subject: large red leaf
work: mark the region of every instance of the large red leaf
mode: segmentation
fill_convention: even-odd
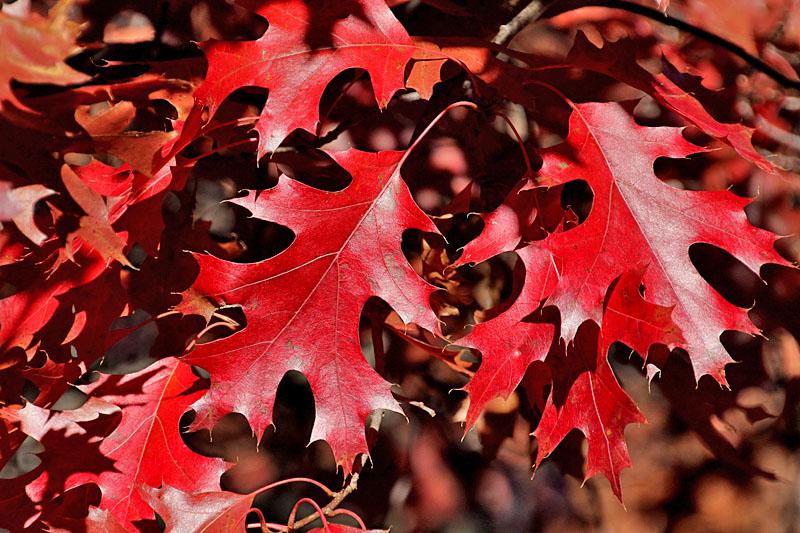
[[[404,155],[399,152],[368,153],[351,150],[332,157],[354,177],[351,185],[339,192],[324,192],[283,177],[274,188],[233,201],[249,209],[256,217],[288,226],[297,236],[288,249],[277,256],[255,264],[235,264],[207,255],[196,255],[202,269],[193,289],[221,304],[242,306],[249,325],[233,336],[198,346],[185,360],[210,372],[212,384],[208,395],[193,405],[198,414],[195,427],[211,427],[222,416],[232,411],[244,414],[258,435],[270,424],[277,386],[288,370],[304,372],[316,399],[316,415],[311,440],[326,439],[331,446],[337,460],[348,471],[356,454],[367,451],[364,426],[368,413],[379,408],[400,410],[386,383],[365,361],[359,343],[358,326],[361,309],[369,297],[378,296],[390,304],[405,322],[413,322],[433,330],[437,321],[427,302],[434,288],[421,279],[407,262],[400,248],[402,232],[409,228],[437,232],[429,218],[416,206],[398,170]]]
[[[678,128],[647,128],[638,126],[620,105],[612,103],[589,103],[574,106],[567,141],[543,154],[544,163],[540,172],[542,184],[554,185],[580,179],[587,181],[594,195],[592,210],[584,223],[570,231],[551,235],[542,243],[563,266],[559,273],[559,282],[549,302],[559,308],[562,320],[562,337],[569,340],[585,320],[601,321],[603,299],[612,281],[630,268],[647,266],[644,282],[651,300],[659,305],[674,306],[673,317],[686,342],[678,344],[689,352],[696,375],[710,374],[724,384],[724,366],[731,361],[718,337],[725,330],[738,330],[750,333],[758,332],[749,319],[745,310],[732,305],[706,283],[694,267],[689,256],[689,247],[695,243],[707,243],[726,249],[755,272],[766,262],[786,263],[774,249],[775,235],[750,225],[743,209],[751,201],[726,191],[702,192],[679,190],[659,181],[653,172],[653,163],[657,157],[682,157],[703,150],[683,139]]]
[[[274,150],[292,130],[299,128],[315,132],[318,116],[319,101],[326,86],[337,74],[351,67],[368,70],[378,104],[384,108],[394,92],[404,87],[404,68],[412,53],[410,38],[382,0],[345,0],[336,2],[322,1],[279,0],[264,3],[256,12],[268,20],[269,28],[259,40],[244,42],[211,41],[201,45],[210,63],[206,80],[195,93],[197,103],[214,114],[224,99],[235,90],[247,86],[265,87],[269,90],[268,100],[255,127],[259,135],[258,155]],[[189,117],[186,124],[195,122],[197,118]]]

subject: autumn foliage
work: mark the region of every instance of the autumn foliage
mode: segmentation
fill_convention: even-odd
[[[796,198],[800,148],[797,138],[800,7],[787,0],[780,24],[762,12],[745,29],[714,21],[713,0],[628,4],[533,2],[337,0],[272,0],[128,2],[18,0],[0,10],[0,247],[0,527],[13,531],[166,531],[295,530],[317,526],[331,532],[365,529],[364,520],[342,502],[386,455],[370,453],[398,421],[437,414],[454,441],[476,431],[489,458],[514,431],[492,426],[492,413],[524,420],[523,453],[533,471],[553,456],[568,474],[605,477],[614,495],[623,499],[621,472],[631,464],[624,430],[646,418],[617,379],[618,367],[631,365],[642,383],[653,383],[686,425],[723,461],[744,476],[775,476],[749,459],[714,422],[746,387],[784,387],[786,400],[783,413],[750,406],[746,414],[787,430],[797,399],[796,374],[772,371],[760,360],[766,337],[800,330],[784,309],[800,290],[795,274],[797,217],[787,199]],[[306,444],[321,441],[332,488],[275,458],[271,472],[246,474],[247,459],[225,443],[237,438],[263,444],[295,430]],[[309,389],[314,408],[308,432],[282,406],[287,380]],[[284,516],[265,516],[259,499],[290,485],[305,485]],[[586,439],[585,466],[579,446],[564,446],[578,431]],[[672,24],[663,11],[681,21],[671,38],[657,29]]]

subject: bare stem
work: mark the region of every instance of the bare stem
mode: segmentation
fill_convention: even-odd
[[[328,531],[326,516],[325,514],[316,502],[310,498],[299,499],[292,509],[288,520],[287,531],[293,531],[303,526],[297,526],[295,522],[296,513],[302,503],[307,503],[316,509],[316,512],[311,515],[319,518],[322,522],[323,530]]]
[[[248,138],[225,145],[221,145],[209,151],[187,160],[186,163],[193,163],[222,151],[238,146],[257,142],[258,138]]]
[[[523,140],[517,129],[509,117],[504,113],[500,112],[496,112],[496,115],[501,117],[505,122],[512,132],[517,142],[523,156],[527,171],[529,176],[534,176],[534,171]]]
[[[400,162],[397,166],[398,170],[408,157],[427,134],[438,122],[441,119],[451,110],[457,107],[467,107],[475,110],[479,109],[478,105],[469,101],[459,101],[449,105],[438,114],[425,128],[416,138],[405,152]]]

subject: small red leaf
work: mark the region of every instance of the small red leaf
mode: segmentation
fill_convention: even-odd
[[[47,19],[34,14],[26,18],[17,18],[0,11],[0,33],[3,37],[4,50],[0,57],[0,110],[5,100],[23,108],[12,91],[10,85],[11,80],[27,83],[58,84],[63,85],[82,83],[89,80],[88,76],[69,67],[64,61],[69,56],[81,50],[74,44],[80,27],[69,19],[70,2],[62,0],[52,8]]]
[[[405,66],[412,54],[411,39],[382,0],[344,0],[336,2],[281,0],[264,4],[257,12],[268,20],[270,25],[265,34],[256,41],[237,42],[209,41],[202,46],[210,65],[205,81],[195,92],[196,101],[213,115],[226,96],[245,85],[269,88],[268,100],[255,129],[259,135],[258,156],[274,150],[292,130],[299,128],[314,132],[318,118],[319,101],[326,86],[337,74],[351,67],[368,70],[377,101],[384,108],[393,94],[404,87],[403,78]]]
[[[470,403],[466,419],[466,429],[471,428],[487,402],[499,396],[507,398],[520,383],[531,363],[544,360],[551,345],[554,329],[550,324],[521,322],[523,318],[535,311],[553,288],[555,274],[550,256],[538,247],[528,246],[517,251],[525,268],[525,283],[520,294],[510,308],[495,318],[483,323],[476,324],[469,334],[455,343],[477,349],[482,353],[481,366],[465,388],[470,395]]]
[[[624,439],[624,427],[632,423],[644,423],[645,419],[632,400],[620,386],[607,360],[607,353],[599,351],[597,326],[588,324],[582,328],[568,355],[557,353],[547,359],[553,378],[553,389],[545,407],[540,423],[534,433],[539,446],[536,462],[537,467],[573,429],[578,428],[588,440],[586,479],[598,474],[604,474],[610,482],[614,493],[621,499],[620,471],[631,465]]]
[[[167,525],[165,533],[179,533],[193,531],[236,531],[244,529],[244,522],[252,504],[253,494],[241,494],[219,491],[189,493],[167,485],[160,488],[141,486],[142,498],[160,515]]]
[[[224,470],[224,464],[221,460],[202,456],[191,451],[184,443],[180,435],[179,420],[191,404],[205,393],[201,380],[194,375],[189,366],[173,358],[167,358],[134,374],[119,376],[106,375],[96,382],[80,388],[92,397],[113,403],[122,409],[122,419],[113,432],[103,439],[99,450],[114,462],[114,469],[103,472],[96,476],[79,476],[75,483],[96,482],[102,489],[100,508],[108,510],[121,524],[128,525],[139,520],[153,518],[152,510],[141,498],[137,488],[144,484],[155,487],[164,483],[188,491],[200,491],[218,488],[220,477]]]

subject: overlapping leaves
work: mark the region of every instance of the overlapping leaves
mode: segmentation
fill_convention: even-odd
[[[758,334],[746,311],[728,302],[703,279],[690,258],[690,247],[700,243],[721,247],[756,273],[766,263],[786,263],[774,250],[775,235],[749,225],[744,209],[750,201],[728,192],[682,191],[659,180],[653,169],[658,158],[683,158],[706,151],[684,139],[680,128],[637,125],[628,106],[616,102],[572,104],[548,76],[552,71],[578,69],[597,71],[652,96],[660,105],[768,172],[777,168],[753,147],[749,128],[716,121],[700,103],[663,73],[654,74],[637,63],[632,43],[623,41],[597,49],[581,37],[565,60],[551,65],[507,50],[515,62],[501,61],[498,48],[465,40],[412,40],[383,1],[312,2],[285,0],[247,4],[270,25],[258,41],[209,41],[201,44],[209,69],[186,105],[192,86],[160,75],[98,89],[70,89],[73,100],[89,107],[76,112],[50,100],[51,117],[26,108],[9,83],[73,85],[90,79],[62,62],[77,49],[63,2],[47,18],[0,19],[15,52],[29,50],[34,36],[52,45],[26,63],[11,54],[1,88],[4,131],[17,128],[21,149],[2,151],[0,214],[4,223],[2,268],[5,296],[0,302],[0,381],[1,467],[9,463],[29,436],[40,444],[40,466],[0,487],[14,497],[0,501],[15,508],[0,525],[11,528],[68,527],[83,522],[100,529],[128,529],[153,520],[156,511],[170,530],[241,527],[253,498],[219,489],[224,462],[194,453],[182,442],[180,419],[190,409],[197,413],[191,429],[210,429],[229,412],[243,414],[258,437],[271,425],[278,386],[288,371],[302,372],[310,386],[316,408],[311,440],[325,440],[347,475],[360,455],[369,453],[365,432],[367,417],[379,408],[403,412],[388,382],[363,358],[358,327],[366,302],[380,297],[403,321],[443,335],[430,298],[436,290],[412,268],[401,245],[406,230],[438,234],[436,224],[418,207],[400,171],[410,152],[330,150],[328,155],[352,180],[341,190],[322,190],[282,174],[275,185],[229,200],[256,219],[285,227],[294,235],[287,247],[269,258],[247,264],[203,252],[217,244],[198,238],[186,184],[197,188],[196,158],[184,157],[221,125],[212,122],[232,93],[251,85],[269,90],[254,127],[258,137],[252,164],[279,147],[296,128],[316,132],[321,97],[333,78],[351,68],[367,72],[380,109],[405,85],[427,98],[433,95],[445,62],[452,61],[467,75],[472,96],[491,114],[497,95],[536,111],[542,91],[558,95],[570,109],[564,142],[540,151],[542,168],[522,178],[499,209],[484,215],[484,231],[465,246],[455,265],[439,264],[438,279],[446,279],[452,267],[480,262],[513,250],[520,259],[514,301],[468,331],[439,340],[473,349],[482,361],[468,385],[467,430],[490,400],[513,393],[535,361],[544,405],[536,431],[538,465],[573,429],[588,438],[587,476],[603,473],[621,496],[620,471],[630,464],[624,438],[625,426],[645,419],[619,384],[608,360],[610,346],[619,341],[646,358],[653,346],[685,349],[696,378],[708,373],[723,385],[729,357],[719,338],[726,329]],[[151,326],[158,332],[147,354],[157,362],[126,375],[93,374],[111,347]],[[560,223],[544,229],[540,191],[581,181],[586,183],[594,199],[585,220],[559,207]],[[232,335],[201,342],[220,322],[205,328],[191,314],[234,322],[226,313],[236,308],[245,319]],[[169,115],[148,131],[136,130],[163,99],[171,104]],[[78,409],[54,408],[66,391],[83,393],[88,400]],[[61,507],[79,492],[90,512],[67,517]],[[45,150],[42,130],[62,128]],[[161,206],[182,204],[164,214],[182,222],[167,225]],[[136,311],[148,315],[132,327],[125,326]],[[209,373],[210,385],[196,375],[190,364]],[[25,153],[38,156],[26,171]],[[75,153],[92,153],[76,165]]]

